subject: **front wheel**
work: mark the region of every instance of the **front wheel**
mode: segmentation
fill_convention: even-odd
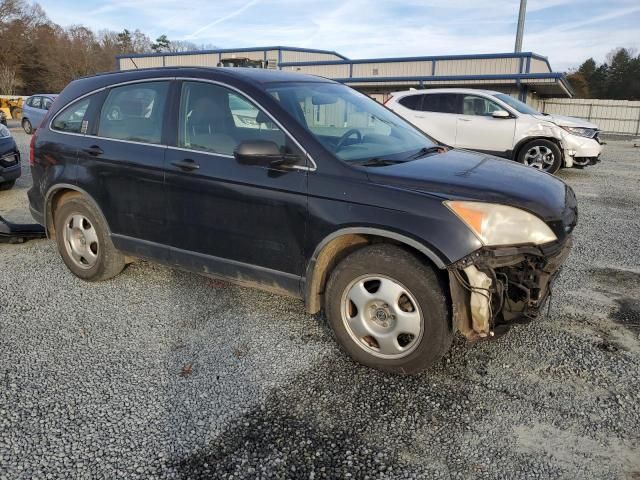
[[[562,154],[560,149],[557,144],[549,140],[543,139],[537,139],[529,142],[523,146],[519,153],[517,160],[524,165],[533,167],[551,174],[555,174],[560,168],[562,164]]]
[[[31,122],[27,119],[23,119],[22,122],[22,126],[26,134],[31,134],[33,133],[33,128]]]
[[[450,324],[450,313],[444,290],[435,272],[419,258],[397,246],[386,244],[365,247],[351,254],[338,265],[331,274],[325,294],[325,311],[336,338],[341,346],[353,359],[367,366],[394,373],[411,374],[420,372],[438,360],[449,348],[453,336]]]

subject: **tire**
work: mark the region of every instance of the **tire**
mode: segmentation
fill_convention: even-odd
[[[125,267],[125,256],[115,249],[108,233],[106,222],[96,207],[80,195],[74,195],[63,200],[54,213],[55,231],[58,250],[69,270],[81,279],[88,281],[100,281],[109,279],[119,274]]]
[[[13,180],[11,181],[5,182],[0,184],[0,191],[4,191],[9,190],[15,185],[16,181],[17,180]]]
[[[325,295],[325,312],[338,343],[357,362],[370,367],[397,374],[415,374],[425,369],[440,359],[449,348],[453,337],[449,304],[443,288],[434,270],[417,257],[399,247],[388,244],[379,244],[365,247],[351,254],[339,263],[330,275]]]
[[[22,126],[26,134],[31,134],[33,133],[33,127],[31,123],[28,119],[27,120],[26,118],[22,120]]]
[[[533,167],[551,174],[555,174],[561,168],[563,160],[561,151],[557,144],[549,140],[543,139],[535,139],[525,144],[519,151],[517,161],[525,165]]]

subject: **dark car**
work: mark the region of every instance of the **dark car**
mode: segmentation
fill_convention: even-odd
[[[146,258],[191,271],[302,298],[309,313],[324,311],[339,343],[358,362],[388,371],[413,374],[431,364],[446,351],[456,330],[472,340],[492,335],[496,326],[518,317],[534,318],[549,295],[551,285],[569,251],[577,213],[574,192],[558,178],[508,161],[467,151],[445,150],[384,106],[346,86],[317,77],[268,70],[182,67],[116,72],[73,81],[61,94],[33,139],[30,160],[34,184],[28,195],[33,216],[57,242],[63,261],[74,274],[88,281],[110,279],[136,258]]]
[[[20,154],[15,142],[8,128],[4,125],[0,125],[0,190],[7,190],[12,188],[21,174]]]

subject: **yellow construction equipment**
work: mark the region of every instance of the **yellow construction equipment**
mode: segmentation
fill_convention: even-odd
[[[0,95],[0,110],[3,111],[7,119],[19,119],[21,118],[23,103],[28,97],[19,96],[11,95]]]

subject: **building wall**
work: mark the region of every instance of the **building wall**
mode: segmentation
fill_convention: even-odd
[[[438,76],[453,75],[475,75],[498,74],[510,74],[519,73],[520,62],[520,58],[492,58],[488,59],[474,59],[452,60],[439,60],[436,62],[435,73]]]
[[[595,123],[603,132],[636,136],[640,135],[640,101],[589,99],[548,98],[538,102],[538,109],[545,113],[577,117]]]
[[[282,49],[282,62],[297,62],[320,61],[326,61],[343,60],[342,58],[336,55],[327,53],[307,52],[303,51],[298,51],[288,50]]]
[[[550,73],[551,71],[549,68],[548,64],[544,61],[536,58],[531,58],[530,63],[530,68],[529,73]]]

